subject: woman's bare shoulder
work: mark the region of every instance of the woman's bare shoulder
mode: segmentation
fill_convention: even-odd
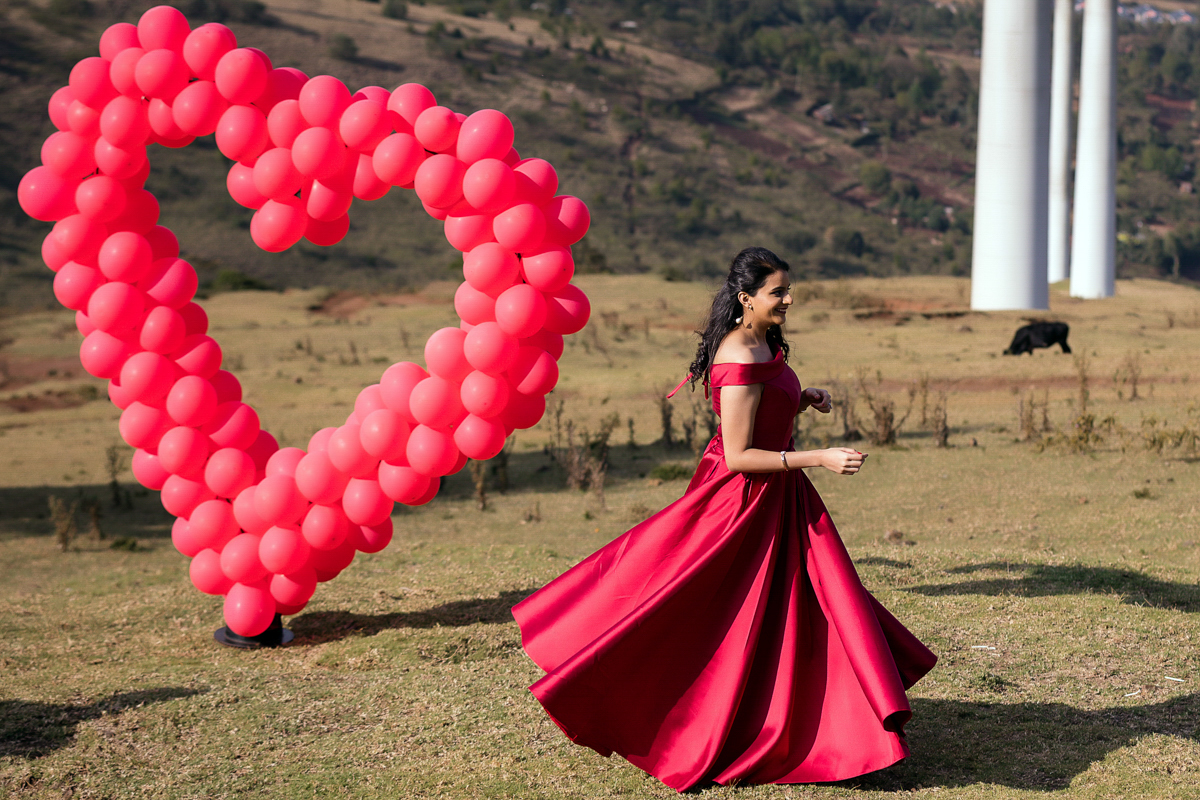
[[[757,363],[754,354],[750,347],[738,340],[736,336],[728,335],[720,344],[713,358],[713,365],[724,364],[748,364]]]

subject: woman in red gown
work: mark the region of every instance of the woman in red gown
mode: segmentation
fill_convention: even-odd
[[[821,466],[843,475],[857,472],[866,456],[847,448],[800,452],[792,450],[792,419],[807,406],[828,414],[831,399],[824,389],[804,389],[786,362],[788,347],[781,330],[791,300],[787,264],[765,248],[747,248],[734,259],[729,276],[715,298],[689,378],[713,388],[713,406],[722,421],[683,497],[581,562],[512,609],[527,653],[547,674],[530,689],[570,739],[606,755],[615,752],[679,792],[701,783],[793,783],[843,780],[889,766],[909,754],[902,727],[912,714],[905,691],[934,666],[936,658],[864,589],[821,499],[801,468]]]

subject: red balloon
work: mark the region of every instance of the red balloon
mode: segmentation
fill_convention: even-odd
[[[275,601],[265,584],[251,586],[238,582],[231,587],[225,597],[223,612],[227,627],[233,632],[244,637],[251,637],[259,635],[268,629],[273,621],[277,608]],[[224,563],[224,553],[221,561]]]
[[[462,404],[460,397],[460,388],[458,384],[436,376],[432,376],[420,382],[413,388],[410,400],[411,413],[418,423],[439,429],[449,428],[462,419],[467,413]]]
[[[317,180],[324,180],[332,177],[343,169],[347,155],[346,147],[337,138],[336,134],[327,127],[315,126],[300,132],[293,142],[291,153],[294,166],[301,175]]]
[[[189,68],[179,51],[164,48],[150,49],[138,60],[134,75],[138,87],[143,95],[150,98],[159,98],[169,101],[175,98],[181,90],[187,86],[190,75]]]
[[[147,110],[147,115],[150,131],[149,139],[170,147],[184,146],[195,138],[190,136],[178,126],[174,118],[173,107],[161,99],[155,98],[150,101]]]
[[[262,154],[253,166],[253,185],[262,196],[280,201],[288,201],[303,186],[304,178],[295,167],[293,163],[291,150],[281,147],[277,147]]]
[[[502,418],[506,426],[515,429],[525,429],[533,427],[542,417],[545,411],[545,398],[541,395],[526,395],[515,391],[510,398],[510,402]]]
[[[406,465],[395,465],[384,463],[379,468],[379,484],[384,493],[394,501],[410,505],[419,505],[431,499],[430,489],[436,492],[438,482]]]
[[[117,180],[105,175],[97,175],[80,183],[75,193],[75,203],[80,213],[103,222],[116,220],[125,210],[127,199],[127,191]]]
[[[178,475],[170,475],[164,482],[160,492],[160,500],[165,510],[176,517],[187,517],[191,515],[196,507],[206,501],[214,499],[212,492],[201,482],[190,480]]]
[[[97,262],[100,270],[108,280],[129,283],[136,283],[145,277],[151,268],[153,253],[149,242],[145,237],[132,232],[123,231],[114,233],[103,240],[103,245],[99,248]]]
[[[474,214],[467,216],[458,216],[448,215],[445,220],[444,230],[447,240],[455,249],[465,253],[475,249],[480,245],[494,240],[492,228],[492,216],[484,214]]]
[[[164,433],[157,446],[157,454],[161,465],[170,473],[194,480],[200,480],[204,472],[210,444],[208,438],[195,429],[185,426],[177,426]]]
[[[244,207],[257,210],[269,199],[257,189],[254,180],[254,168],[236,162],[229,170],[226,183],[230,195],[235,202]]]
[[[456,312],[464,322],[473,326],[495,320],[495,302],[494,298],[475,288],[469,282],[465,282],[456,289],[454,304]]]
[[[362,447],[358,424],[348,423],[339,428],[330,438],[327,453],[329,460],[338,471],[352,477],[360,477],[366,475],[375,469],[379,461]]]
[[[557,382],[559,375],[557,362],[549,353],[537,347],[523,345],[519,349],[517,357],[507,374],[518,392],[528,395],[544,395],[553,389]]]
[[[298,98],[302,115],[309,125],[336,128],[342,114],[351,102],[350,92],[340,80],[328,75],[321,75],[313,78],[306,82],[301,90]]]
[[[424,110],[413,124],[414,135],[424,148],[434,152],[441,153],[454,150],[456,145],[461,124],[455,113],[449,108],[442,106],[434,106]]]
[[[331,550],[343,545],[349,532],[349,522],[339,504],[319,504],[313,506],[305,517],[301,529],[301,534],[313,549]]]
[[[516,338],[508,334],[495,322],[486,322],[480,324],[467,333],[464,343],[464,353],[469,363],[477,370],[494,375],[499,375],[508,369],[514,361],[517,354],[518,344]]]
[[[546,220],[542,210],[528,202],[512,206],[496,216],[493,225],[496,241],[509,250],[519,253],[534,251],[542,242],[545,237]]]
[[[309,218],[305,232],[304,237],[314,244],[321,246],[331,246],[341,241],[349,231],[349,214],[344,214],[340,217],[330,221],[323,221]]]
[[[258,558],[268,572],[279,574],[287,574],[296,572],[304,568],[308,563],[311,550],[310,546],[301,535],[299,525],[274,526],[264,533],[259,543]]]
[[[389,517],[376,524],[370,525],[352,525],[350,534],[351,540],[356,549],[366,553],[374,553],[382,551],[393,539],[394,529],[392,519]],[[393,501],[389,500],[387,502],[390,510]]]
[[[109,230],[116,231],[129,230],[146,236],[156,225],[160,214],[160,209],[157,199],[148,191],[138,188],[126,188],[126,206],[121,215],[111,222]]]
[[[232,447],[249,451],[252,458],[255,454],[249,450],[258,438],[260,431],[258,414],[249,406],[239,401],[219,404],[212,419],[201,430],[210,436],[217,448]]]
[[[130,356],[123,365],[119,377],[119,383],[129,397],[137,401],[151,405],[161,406],[171,388],[176,376],[176,367],[170,360],[161,355],[150,352],[141,352]]]
[[[181,51],[191,30],[184,14],[172,6],[160,5],[152,8],[143,13],[137,25],[137,30],[140,46],[148,50],[162,48]]]
[[[327,452],[329,440],[337,429],[333,427],[328,427],[319,430],[310,437],[307,449],[309,453],[320,452]]]
[[[351,149],[366,153],[371,153],[379,143],[393,131],[388,121],[386,105],[364,98],[350,104],[342,114],[338,124],[338,130],[343,141]]]
[[[519,162],[513,169],[516,182],[516,196],[523,202],[528,202],[538,206],[544,206],[551,201],[558,189],[558,178],[553,166],[543,159],[531,158]]]
[[[461,382],[472,370],[463,353],[463,344],[466,334],[462,329],[446,327],[434,332],[427,341],[424,350],[425,360],[431,373],[452,382]]]
[[[111,82],[109,75],[110,62],[102,58],[90,57],[78,62],[71,70],[69,84],[77,101],[96,110],[102,109],[109,100],[116,96],[116,91]]]
[[[349,479],[348,475],[335,468],[328,456],[327,452],[310,452],[302,458],[296,467],[295,480],[298,491],[307,499],[314,503],[327,505],[336,502],[341,496]]]
[[[138,283],[138,287],[157,303],[179,310],[182,314],[185,306],[188,306],[198,287],[198,279],[194,269],[187,261],[174,257],[166,257],[153,262],[147,275]]]
[[[483,109],[472,114],[463,122],[458,134],[457,147],[458,157],[466,163],[471,164],[487,159],[503,159],[513,147],[514,131],[511,120],[501,112],[494,109]]]
[[[573,277],[575,269],[572,255],[569,249],[558,245],[543,245],[534,252],[525,254],[522,260],[522,272],[527,283],[534,288],[544,293],[553,293],[565,287]]]
[[[154,260],[169,257],[177,257],[179,253],[179,242],[173,233],[165,227],[157,225],[144,235],[150,244]]]
[[[136,480],[143,486],[153,491],[160,490],[170,475],[161,465],[156,455],[139,448],[131,459],[131,470]]]
[[[248,105],[233,105],[223,113],[216,130],[216,143],[221,153],[232,160],[242,162],[251,162],[263,153],[270,144],[266,118],[259,109]]]
[[[107,229],[104,224],[80,214],[76,214],[64,218],[55,224],[49,238],[53,239],[58,246],[57,252],[63,259],[63,265],[69,260],[90,264],[94,264],[107,234]]]
[[[347,537],[337,547],[326,550],[313,549],[310,559],[310,564],[315,569],[318,581],[326,581],[335,577],[353,561],[356,551],[352,542]]]
[[[258,470],[263,470],[271,455],[280,448],[276,440],[269,432],[259,430],[251,445],[245,448],[246,452],[253,459]]]
[[[259,247],[268,252],[281,252],[292,246],[304,236],[308,226],[308,219],[301,201],[297,198],[285,198],[281,200],[268,200],[254,215],[251,221],[251,237]]]
[[[81,364],[87,372],[95,377],[110,379],[117,377],[124,362],[133,352],[130,344],[101,330],[94,330],[85,337],[80,349]]]
[[[131,98],[140,99],[144,93],[137,83],[136,73],[138,64],[147,51],[140,47],[135,46],[119,53],[112,60],[109,73],[114,89],[120,94]]]
[[[506,290],[497,298],[495,309],[496,322],[504,332],[519,338],[524,338],[532,335],[541,329],[546,320],[546,300],[542,293],[528,284],[518,284]]]
[[[127,283],[116,281],[99,286],[92,294],[88,301],[87,314],[90,321],[96,328],[122,338],[130,333],[141,321],[145,305],[145,297],[139,290]]]
[[[241,401],[243,397],[242,389],[239,381],[233,374],[225,370],[219,370],[210,380],[216,392],[218,404],[228,402]],[[270,434],[264,433],[260,435],[270,437]],[[271,449],[269,454],[273,453],[275,449]]]
[[[253,583],[267,576],[268,571],[259,558],[259,550],[260,536],[249,533],[242,533],[232,538],[221,551],[221,569],[230,579],[238,582]]]
[[[394,462],[404,457],[411,426],[396,412],[385,408],[373,411],[366,415],[359,431],[360,439],[364,449],[374,457],[385,461]]]
[[[296,100],[303,86],[308,80],[308,76],[298,69],[286,67],[271,70],[268,75],[267,86],[254,104],[268,114],[279,103],[288,100]]]
[[[94,138],[99,135],[99,122],[100,110],[94,109],[77,100],[73,100],[67,110],[67,119],[70,130],[90,139]]]
[[[315,570],[306,564],[300,569],[288,574],[276,574],[272,576],[269,586],[269,592],[276,602],[279,612],[284,614],[283,608],[297,608],[290,613],[296,613],[306,604],[315,591],[317,580]]]
[[[454,432],[454,442],[461,452],[469,458],[482,461],[494,458],[503,448],[508,435],[502,422],[481,418],[473,414],[466,417]]]
[[[372,157],[365,153],[358,155],[352,186],[352,191],[354,196],[364,200],[376,200],[387,194],[391,190],[391,185],[379,179],[375,172]]]
[[[255,509],[256,486],[251,485],[239,493],[232,504],[234,515],[241,529],[251,534],[262,535],[271,525],[260,518]]]
[[[379,384],[371,384],[360,391],[355,401],[355,412],[363,419],[372,412],[386,407],[381,394],[381,390]]]
[[[462,199],[462,180],[465,173],[465,165],[451,155],[437,154],[426,159],[417,170],[414,180],[414,189],[424,204],[438,208],[449,208]]]
[[[415,137],[407,133],[395,133],[382,140],[376,147],[372,156],[372,166],[378,178],[389,185],[403,186],[413,182],[418,170],[426,159],[426,152]]]
[[[470,165],[465,172],[463,182],[463,195],[468,202],[482,213],[494,215],[506,208],[512,203],[516,185],[513,170],[497,158],[485,158]],[[465,159],[461,159],[466,163],[471,163]]]
[[[116,55],[125,50],[139,46],[139,40],[136,26],[129,23],[121,22],[109,26],[101,36],[99,44],[100,57],[111,62]]]
[[[307,507],[307,500],[299,493],[294,477],[286,475],[271,475],[266,477],[257,485],[254,501],[254,507],[257,514],[262,520],[272,525],[283,525],[299,520]]]
[[[18,202],[24,212],[35,219],[43,221],[56,221],[76,213],[75,188],[82,185],[76,181],[64,178],[44,165],[31,170],[23,176],[18,187]]]
[[[454,442],[451,432],[436,430],[425,425],[418,425],[413,430],[410,436],[406,454],[409,465],[418,472],[429,477],[437,477],[451,473],[457,462],[460,454]]]
[[[52,133],[45,141],[41,149],[41,159],[43,164],[59,175],[69,180],[80,180],[96,169],[96,163],[92,142],[71,131]]]
[[[388,368],[380,379],[381,396],[388,408],[397,412],[409,422],[415,422],[409,403],[413,386],[430,376],[423,368],[413,362],[400,362]]]
[[[270,456],[264,469],[266,476],[279,475],[286,475],[294,478],[299,462],[305,457],[305,452],[299,448],[293,447],[285,447],[276,451]]]
[[[221,96],[214,82],[207,80],[201,80],[192,83],[179,92],[172,104],[172,111],[174,120],[179,129],[192,136],[204,136],[214,132],[224,111],[228,108],[228,101]]]
[[[255,466],[252,459],[244,451],[234,448],[222,448],[213,453],[209,458],[204,471],[204,482],[217,497],[228,498],[235,498],[244,490],[253,484],[255,477]]]
[[[275,146],[281,148],[291,148],[294,141],[299,134],[310,127],[300,111],[299,102],[294,99],[285,99],[273,106],[267,118],[267,126],[270,139]]]
[[[57,273],[70,259],[54,236],[54,230],[43,239],[41,250],[41,255],[44,262],[52,271]]]
[[[192,538],[202,543],[202,547],[220,552],[230,541],[240,534],[240,528],[234,515],[232,506],[223,500],[213,499],[198,504],[189,517],[188,521]]]
[[[219,92],[230,104],[248,104],[254,102],[267,87],[269,67],[257,52],[249,48],[237,48],[227,52],[219,59],[214,72],[214,81]]]
[[[322,222],[331,222],[340,218],[348,213],[354,196],[349,192],[341,192],[328,187],[320,181],[314,181],[311,187],[307,190],[305,198],[305,210],[310,219]]]
[[[118,427],[122,439],[132,447],[151,450],[155,450],[162,436],[174,425],[164,410],[135,401],[122,412]]]
[[[566,195],[554,198],[545,208],[546,231],[545,235],[547,240],[561,245],[568,246],[577,242],[585,235],[590,225],[590,213],[584,201],[572,196]]]
[[[194,586],[202,592],[211,595],[225,595],[234,584],[224,574],[220,568],[220,554],[211,549],[204,549],[197,553],[189,566],[189,576]]]
[[[585,326],[590,316],[590,304],[585,294],[576,286],[569,284],[558,291],[546,297],[547,305],[547,314],[545,324],[546,330],[564,335],[578,332]]]
[[[172,352],[171,357],[184,373],[207,379],[212,377],[220,367],[222,355],[219,345],[210,337],[204,334],[199,334],[186,337],[178,350]]]
[[[68,110],[71,104],[76,99],[73,90],[68,86],[64,86],[54,92],[48,104],[48,112],[52,122],[59,131],[66,131],[71,129],[70,120]]]
[[[422,112],[436,105],[436,100],[432,92],[426,86],[416,83],[408,83],[400,86],[392,92],[387,103],[388,110],[393,112],[406,122],[410,126],[414,125]]]
[[[499,416],[504,410],[509,400],[510,391],[508,380],[503,377],[492,376],[475,370],[462,381],[460,395],[463,406],[470,414],[483,419],[489,419]]]
[[[356,525],[379,525],[391,515],[393,508],[393,501],[383,493],[377,480],[373,478],[356,478],[349,481],[342,498],[343,510],[350,522]]]
[[[214,80],[216,67],[222,56],[236,47],[236,37],[228,27],[218,23],[207,23],[193,30],[187,37],[182,48],[182,55],[192,73],[199,79],[210,81]]]
[[[195,427],[199,428],[209,423],[215,415],[218,404],[217,392],[210,381],[196,375],[185,375],[175,382],[170,388],[166,398],[166,409],[171,418],[180,425]]]

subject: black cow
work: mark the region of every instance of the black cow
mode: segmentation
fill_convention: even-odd
[[[1063,353],[1072,353],[1067,341],[1069,326],[1063,322],[1037,321],[1018,329],[1008,349],[1003,352],[1007,355],[1019,355],[1025,353],[1031,354],[1035,348],[1047,348],[1055,344],[1060,344]]]

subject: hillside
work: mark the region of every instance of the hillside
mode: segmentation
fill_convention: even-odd
[[[562,191],[583,197],[593,210],[593,230],[575,254],[583,271],[657,272],[671,281],[717,275],[732,252],[753,241],[776,249],[808,275],[968,274],[980,18],[970,3],[953,12],[918,0],[803,0],[762,3],[722,0],[701,4],[605,1],[582,4],[471,0],[443,5],[339,0],[189,0],[181,6],[194,24],[217,19],[233,27],[242,43],[268,51],[276,65],[336,75],[352,87],[422,81],[457,111],[496,106],[514,118],[520,152],[545,157],[559,169]],[[410,192],[396,190],[375,203],[354,202],[351,236],[333,249],[302,244],[281,255],[264,254],[249,241],[249,213],[229,200],[223,184],[227,163],[208,138],[178,152],[153,147],[150,187],[163,204],[163,222],[178,232],[185,252],[215,289],[238,286],[237,272],[271,286],[328,286],[360,290],[403,290],[455,274],[459,260]],[[1191,274],[1200,264],[1195,198],[1178,190],[1192,172],[1195,31],[1184,28],[1123,31],[1121,274]],[[78,58],[93,53],[101,29],[117,19],[135,20],[148,3],[51,0],[49,6],[6,0],[0,6],[0,148],[0,307],[53,302],[37,248],[48,226],[22,217],[13,190],[51,129],[44,104]]]

